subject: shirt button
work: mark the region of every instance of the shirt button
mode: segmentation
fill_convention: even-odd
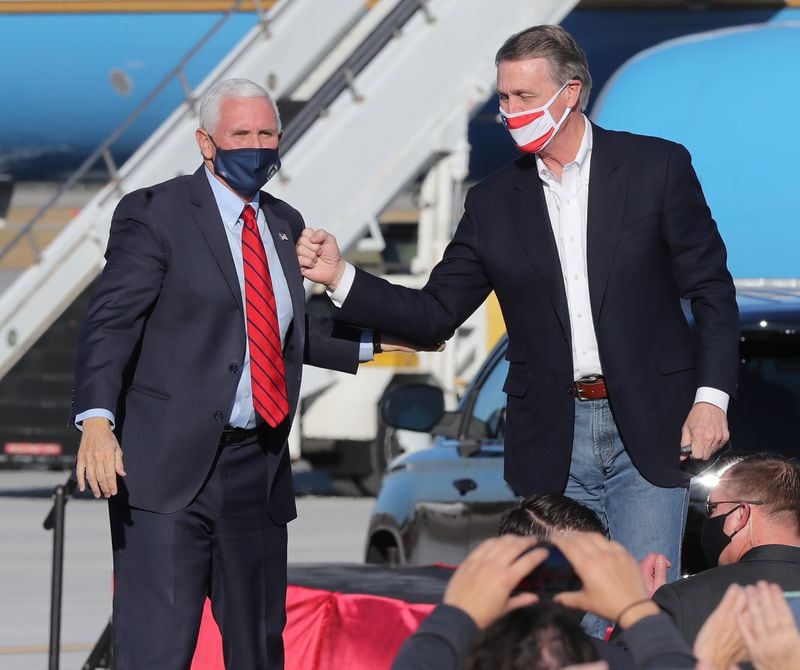
[[[581,352],[583,356],[586,356],[587,354],[587,352],[585,351],[583,351]]]
[[[570,241],[574,243],[575,242],[575,238],[576,237],[572,236],[570,237]]]
[[[215,421],[219,423],[223,421],[224,416],[222,412],[221,411],[217,411],[214,415]]]
[[[582,318],[582,313],[579,313],[577,314],[578,318]]]
[[[230,364],[228,369],[231,374],[235,374],[239,371],[239,367],[237,363],[236,364],[235,362]]]
[[[579,275],[577,274],[575,274],[574,277],[575,280],[578,280],[579,279]]]

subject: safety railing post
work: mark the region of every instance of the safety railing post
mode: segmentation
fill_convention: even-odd
[[[60,639],[63,584],[63,561],[66,494],[64,485],[58,485],[54,490],[54,506],[44,525],[46,529],[53,529],[53,543],[51,589],[49,656],[48,670],[58,670],[60,659]]]

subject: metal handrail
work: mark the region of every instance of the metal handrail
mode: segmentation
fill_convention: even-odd
[[[379,52],[391,41],[410,18],[420,9],[424,11],[429,22],[434,20],[427,6],[429,0],[402,0],[385,17],[347,59],[325,82],[303,106],[286,126],[280,148],[282,154],[286,154],[289,150],[318,118],[322,116],[343,91],[350,89],[355,99],[360,99],[354,85],[354,79]]]
[[[23,238],[27,238],[34,255],[34,264],[41,259],[41,251],[33,235],[33,229],[46,213],[51,209],[64,193],[71,189],[95,164],[99,159],[103,158],[110,178],[109,183],[118,182],[117,169],[110,152],[110,148],[174,79],[178,79],[184,94],[184,100],[193,109],[195,98],[185,75],[185,67],[239,8],[245,0],[234,0],[230,8],[164,77],[117,129],[112,132],[70,176],[21,229],[0,251],[0,262],[20,243]],[[268,20],[261,0],[254,0],[253,5],[264,32],[268,32]]]

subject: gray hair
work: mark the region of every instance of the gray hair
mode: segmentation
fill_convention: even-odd
[[[277,106],[267,91],[256,83],[244,78],[231,78],[222,80],[214,84],[203,96],[199,105],[199,123],[201,128],[209,133],[214,133],[220,118],[220,111],[223,100],[230,98],[262,98],[266,100],[272,105],[277,121],[277,131],[281,132],[281,121]]]
[[[557,25],[541,25],[526,29],[509,37],[496,54],[495,63],[496,67],[502,61],[516,61],[537,58],[546,58],[550,66],[550,78],[555,86],[560,87],[570,80],[578,79],[582,84],[579,102],[581,111],[585,110],[588,103],[591,86],[591,78],[585,53],[566,30]]]

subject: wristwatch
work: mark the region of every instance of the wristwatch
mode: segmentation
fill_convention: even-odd
[[[373,353],[376,354],[382,353],[380,334],[376,329],[373,333]]]

